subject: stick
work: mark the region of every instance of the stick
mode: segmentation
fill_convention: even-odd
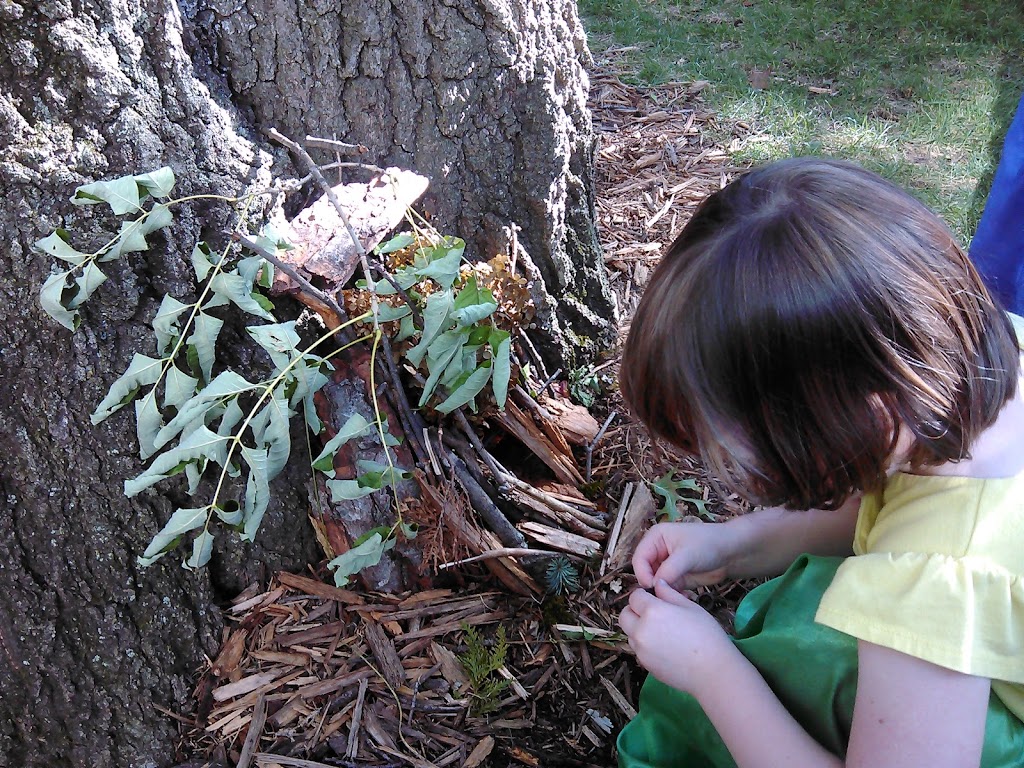
[[[583,562],[582,558],[577,558],[570,554],[541,550],[518,548],[503,548],[485,552],[478,555],[467,558],[440,564],[437,570],[443,570],[462,565],[491,559],[507,557],[553,557],[566,556]]]
[[[307,135],[304,141],[310,146],[332,150],[337,153],[349,155],[356,154],[364,154],[369,151],[366,146],[347,143],[332,139],[329,139]]]
[[[616,518],[606,546],[605,552],[599,570],[599,576],[604,576],[618,542],[621,532],[622,524],[632,496],[635,486],[634,482],[628,482],[621,500]]]
[[[248,768],[257,747],[266,720],[267,712],[266,698],[265,693],[260,693],[255,705],[248,732],[239,757],[236,768]]]
[[[315,178],[338,213],[360,257],[360,261],[370,294],[375,327],[378,321],[377,297],[373,287],[373,282],[368,263],[366,250],[351,224],[347,214],[334,192],[332,186],[328,183],[311,157],[302,146],[282,134],[274,128],[270,128],[268,132],[271,137],[301,157],[308,166],[310,172]]]
[[[591,480],[592,468],[592,456],[594,448],[602,438],[605,432],[612,421],[617,416],[617,411],[612,411],[608,416],[595,437],[586,447],[586,470],[585,479],[588,484]]]
[[[358,737],[361,721],[361,716],[368,684],[368,679],[363,679],[360,683],[357,699],[352,718],[347,746],[346,757],[350,759],[354,758],[358,751]]]
[[[512,525],[470,473],[463,461],[453,452],[449,450],[448,459],[455,469],[458,478],[469,496],[471,504],[497,536],[504,546],[516,548],[528,548],[526,540],[522,533]]]

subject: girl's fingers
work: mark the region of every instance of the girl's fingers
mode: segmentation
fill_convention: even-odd
[[[628,607],[638,616],[642,616],[650,602],[657,599],[644,589],[635,589],[631,594],[628,603]]]
[[[619,620],[619,624],[620,626],[627,636],[631,635],[639,619],[636,613],[628,606],[620,613]]]
[[[651,531],[639,543],[632,558],[633,569],[640,585],[647,588],[653,585],[656,569],[660,567],[669,554],[662,538],[657,531]]]
[[[683,607],[687,607],[693,604],[692,600],[686,595],[678,591],[674,588],[664,579],[658,579],[655,583],[655,595],[660,599],[671,604]]]

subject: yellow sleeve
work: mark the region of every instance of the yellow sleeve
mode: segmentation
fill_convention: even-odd
[[[879,498],[867,500],[859,517],[854,556],[842,563],[831,586],[825,591],[815,620],[847,634],[963,673],[1024,684],[1024,490],[1021,479],[993,480],[897,475]]]

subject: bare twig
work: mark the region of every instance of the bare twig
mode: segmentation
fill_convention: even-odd
[[[582,559],[570,554],[543,550],[516,548],[504,548],[488,551],[478,555],[458,560],[440,564],[437,570],[444,570],[461,565],[492,559],[507,557],[558,557],[563,556],[582,561]]]
[[[315,162],[301,145],[280,133],[275,128],[271,128],[268,132],[271,137],[296,154],[307,164],[309,172],[313,175],[338,213],[358,253],[370,296],[375,327],[378,321],[377,297],[373,287],[373,282],[367,258],[367,252],[351,223],[347,213],[335,194],[332,187],[323,176]],[[331,148],[335,148],[333,140],[320,139],[324,142],[331,142]]]
[[[337,140],[307,135],[304,140],[309,146],[331,150],[339,154],[352,155],[358,155],[365,154],[369,151],[366,146],[359,144],[353,144],[342,142]]]
[[[527,548],[527,542],[522,533],[512,525],[470,473],[461,459],[454,452],[448,451],[448,458],[455,470],[456,475],[466,491],[472,506],[482,517],[504,546],[518,548]]]
[[[381,345],[387,374],[392,381],[394,397],[397,404],[398,414],[404,430],[418,455],[419,462],[425,462],[429,456],[429,452],[420,439],[422,433],[425,426],[420,415],[413,411],[402,383],[391,345],[387,335],[381,334]]]
[[[347,320],[347,314],[334,298],[317,288],[291,265],[278,258],[275,254],[254,240],[243,235],[237,234],[232,236],[246,248],[256,253],[282,271],[298,284],[306,293],[329,308],[338,318],[341,323]]]
[[[588,484],[591,480],[592,470],[592,458],[593,450],[603,437],[607,429],[613,420],[617,415],[617,411],[612,411],[608,416],[593,440],[586,445],[586,468],[585,479]]]
[[[267,712],[266,698],[264,693],[260,693],[253,710],[253,713],[246,738],[239,757],[236,768],[248,768],[257,747],[266,720]]]
[[[539,389],[537,393],[538,397],[543,394],[548,387],[553,383],[562,372],[563,368],[559,368],[546,379]]]
[[[539,501],[554,510],[567,515],[591,529],[602,530],[606,528],[607,523],[602,519],[584,512],[519,479],[510,473],[504,471],[502,479],[509,485]]]
[[[416,304],[405,289],[401,287],[395,279],[386,269],[382,264],[375,260],[369,258],[368,262],[369,266],[391,285],[393,289],[397,292],[409,307],[414,318],[418,325],[423,326],[422,315]]]
[[[519,337],[524,343],[528,351],[536,364],[541,375],[547,379],[548,375],[546,367],[542,358],[531,340],[524,330],[520,328]]]
[[[459,425],[472,445],[491,472],[495,482],[497,483],[499,492],[502,492],[505,484],[504,478],[504,474],[499,468],[495,460],[484,447],[470,424],[460,408],[454,412]]]

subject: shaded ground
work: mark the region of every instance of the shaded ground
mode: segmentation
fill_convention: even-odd
[[[230,622],[222,649],[197,684],[198,713],[182,718],[182,755],[204,755],[188,765],[328,766],[613,766],[615,735],[634,713],[643,674],[617,633],[616,617],[634,582],[627,571],[630,550],[657,507],[645,484],[671,470],[698,479],[699,472],[653,445],[642,428],[625,418],[614,384],[616,355],[604,363],[552,383],[556,392],[601,392],[591,410],[600,422],[614,413],[591,458],[585,500],[566,491],[565,500],[614,522],[598,556],[572,563],[574,576],[562,579],[566,594],[519,597],[502,588],[479,563],[458,565],[435,577],[436,591],[386,596],[342,590],[324,584],[316,574],[278,576],[267,586],[252,585],[228,610]],[[600,144],[597,168],[599,224],[608,268],[624,317],[630,316],[657,258],[705,195],[725,184],[734,172],[726,150],[706,137],[719,128],[700,97],[705,83],[671,83],[643,90],[622,83],[626,50],[613,48],[598,57],[590,97]],[[734,585],[702,593],[698,600],[727,624],[744,588]],[[716,515],[737,512],[736,505],[718,503],[700,482],[692,492]],[[570,560],[549,560],[532,570],[541,582],[552,561],[564,568]],[[575,454],[582,474],[588,458],[578,449]],[[431,562],[445,560],[444,544]]]

